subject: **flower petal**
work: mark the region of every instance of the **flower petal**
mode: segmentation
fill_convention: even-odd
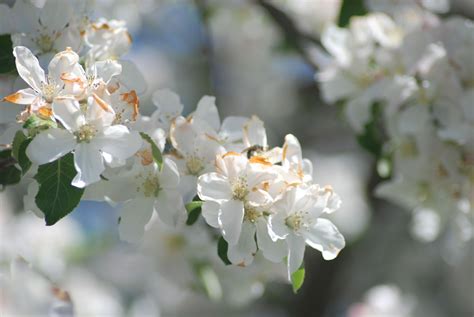
[[[283,259],[287,254],[287,245],[284,240],[271,241],[272,240],[269,234],[268,226],[266,222],[263,218],[259,218],[256,223],[256,231],[258,247],[262,252],[264,257],[272,262],[277,263],[281,263]]]
[[[133,155],[141,148],[142,144],[142,140],[138,132],[134,131],[130,131],[126,126],[120,125],[115,125],[107,128],[96,136],[91,142],[100,149],[116,158],[121,159],[127,159]]]
[[[252,262],[255,255],[257,251],[257,247],[255,241],[255,233],[256,229],[254,225],[248,222],[244,222],[242,225],[242,230],[238,241],[236,245],[229,245],[228,252],[227,254],[230,261],[234,264],[242,266],[247,266]]]
[[[197,191],[199,196],[202,200],[209,200],[217,202],[222,202],[228,200],[232,198],[232,191],[229,183],[227,179],[220,175],[216,173],[206,173],[208,174],[201,175],[198,179]]]
[[[179,192],[174,190],[161,190],[155,203],[155,208],[161,221],[166,224],[172,226],[177,226],[184,223],[187,216],[183,201],[181,196]]]
[[[153,213],[154,199],[139,197],[141,198],[130,200],[123,204],[123,208],[121,209],[121,213],[119,225],[119,231],[120,239],[126,241],[134,243],[139,242],[142,238],[145,230],[145,226],[149,221]]]
[[[206,122],[212,129],[217,132],[220,127],[220,120],[218,110],[215,104],[216,97],[210,96],[203,96],[198,103],[196,110],[193,115],[193,118]]]
[[[32,141],[27,148],[26,153],[29,159],[36,164],[40,165],[54,161],[59,158],[72,151],[76,145],[76,141],[74,136],[66,130],[53,128],[40,133]]]
[[[46,82],[44,70],[41,67],[38,60],[29,49],[23,46],[16,46],[13,51],[16,60],[15,60],[18,73],[23,80],[31,87],[36,91],[39,92],[41,91],[42,83]]]
[[[116,61],[111,60],[107,60],[105,61],[100,61],[96,62],[93,66],[93,71],[97,77],[102,79],[105,83],[108,83],[112,77],[120,75],[122,71],[122,66]]]
[[[229,245],[235,245],[238,241],[241,233],[243,217],[244,217],[244,207],[242,201],[232,200],[221,203],[221,210],[218,217],[219,225],[222,230],[223,237],[227,241]]]
[[[314,226],[307,231],[303,231],[302,234],[306,240],[306,244],[317,250],[321,251],[324,259],[326,260],[330,260],[334,259],[345,245],[345,241],[342,235],[330,220],[319,218],[316,222]]]
[[[4,101],[6,101],[17,104],[28,105],[32,104],[37,97],[36,93],[33,89],[29,88],[25,89],[23,89],[16,92],[3,98]]]
[[[178,169],[175,162],[171,160],[168,158],[164,158],[163,164],[163,168],[161,172],[159,177],[160,181],[160,186],[166,189],[166,188],[170,189],[175,188],[177,188],[180,180],[180,177]]]
[[[220,206],[218,203],[211,201],[204,201],[201,207],[201,213],[204,218],[208,224],[209,225],[215,228],[219,228],[218,216],[220,211]]]
[[[81,188],[85,187],[100,180],[100,176],[105,169],[103,158],[100,152],[93,144],[89,143],[80,143],[75,147],[74,161],[77,174],[73,180],[71,185]]]
[[[54,83],[58,85],[62,83],[61,77],[65,74],[72,72],[76,67],[79,61],[79,57],[77,53],[76,53],[69,48],[56,54],[50,62],[48,66],[48,77],[52,79]]]
[[[80,108],[79,102],[75,99],[71,98],[56,98],[53,102],[52,108],[54,117],[58,120],[63,124],[65,128],[71,131],[75,131],[81,126],[85,124],[85,118]]]
[[[289,234],[286,240],[288,245],[289,254],[288,252],[288,274],[290,280],[291,278],[291,274],[298,270],[303,262],[305,249],[305,241],[303,237],[292,234]]]

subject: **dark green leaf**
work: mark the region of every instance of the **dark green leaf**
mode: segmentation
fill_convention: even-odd
[[[77,173],[74,166],[74,161],[73,154],[70,153],[53,162],[39,166],[37,174],[35,178],[39,184],[39,190],[35,200],[38,207],[45,215],[46,225],[52,225],[71,212],[78,204],[85,189],[75,187],[70,184]]]
[[[161,152],[156,144],[150,136],[145,133],[141,132],[140,133],[141,137],[147,142],[150,144],[152,152],[152,155],[154,160],[157,164],[160,170],[162,169],[163,162],[163,158]]]
[[[0,35],[0,74],[2,74],[12,72],[16,69],[15,63],[15,59],[13,55],[13,47],[11,39],[11,37],[8,33],[4,35]]]
[[[12,146],[12,155],[16,160],[20,166],[22,171],[23,175],[28,171],[31,165],[31,161],[29,159],[26,154],[26,149],[29,144],[32,140],[32,139],[26,137],[24,133],[20,129],[15,135]]]
[[[9,185],[16,184],[20,181],[22,176],[21,172],[15,165],[16,161],[12,154],[12,150],[5,150],[0,152],[0,185],[4,186]]]
[[[341,10],[340,11],[338,24],[340,27],[344,27],[348,25],[352,16],[359,16],[367,14],[368,12],[365,6],[364,1],[365,0],[344,0],[341,6]]]
[[[228,244],[226,240],[225,240],[221,235],[218,240],[218,245],[217,243],[218,249],[219,250],[217,250],[219,258],[223,261],[224,264],[228,265],[232,264],[228,258],[227,255],[228,248]]]
[[[188,225],[192,225],[196,222],[199,217],[199,216],[201,213],[201,207],[203,202],[201,201],[192,201],[185,206],[188,213],[188,217],[186,223]]]
[[[27,138],[21,129],[20,131],[17,131],[14,137],[12,145],[12,156],[17,160],[18,160],[19,154],[19,150],[21,145]]]
[[[294,293],[296,294],[303,284],[304,282],[305,275],[305,271],[304,267],[301,267],[301,268],[291,274],[291,279],[293,290]]]
[[[380,105],[376,102],[372,107],[372,117],[370,121],[364,127],[364,131],[357,136],[357,140],[360,145],[368,151],[373,154],[377,157],[380,157],[382,153],[383,141],[383,128],[378,125],[380,118]]]

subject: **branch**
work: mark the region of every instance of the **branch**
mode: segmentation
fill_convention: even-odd
[[[324,50],[319,39],[298,29],[298,28],[290,17],[283,11],[267,1],[268,0],[255,0],[256,4],[265,10],[268,15],[279,28],[286,40],[295,50],[299,52],[304,60],[315,69],[318,69],[319,67],[308,53],[307,48],[310,45],[315,45]]]

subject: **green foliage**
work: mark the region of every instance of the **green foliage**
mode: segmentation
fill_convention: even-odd
[[[28,171],[31,166],[31,162],[26,154],[26,149],[29,144],[33,139],[26,137],[24,133],[20,129],[15,135],[12,145],[12,155],[16,160],[20,167],[23,175]]]
[[[359,16],[367,14],[368,12],[364,4],[364,0],[344,0],[341,6],[341,11],[340,9],[338,24],[340,27],[344,27],[348,25],[352,16]]]
[[[31,114],[26,121],[23,126],[23,128],[28,130],[28,132],[29,136],[33,137],[40,132],[49,128],[55,128],[57,127],[57,123],[50,119],[45,119],[40,117],[35,114]]]
[[[378,124],[381,110],[380,108],[380,104],[376,103],[372,105],[372,117],[370,121],[364,126],[364,131],[357,136],[357,140],[360,145],[365,149],[374,155],[378,158],[382,155],[383,145],[383,140],[384,138],[381,127]]]
[[[192,225],[196,222],[199,217],[199,216],[201,213],[201,207],[203,202],[201,201],[192,201],[185,206],[188,213],[188,217],[186,223],[188,225]]]
[[[140,133],[141,138],[150,144],[152,152],[152,155],[154,160],[157,164],[160,170],[162,169],[163,163],[163,159],[162,154],[158,147],[151,137],[148,134],[141,132]]]
[[[10,150],[5,150],[0,152],[0,185],[4,186],[11,185],[18,183],[21,179],[22,174],[20,170],[15,166],[15,160],[12,154],[12,150],[8,149]]]
[[[74,161],[73,154],[70,153],[53,162],[39,166],[38,171],[35,178],[39,184],[39,190],[35,199],[36,204],[40,210],[44,213],[45,217],[46,225],[52,225],[68,214],[73,211],[78,204],[83,194],[84,189],[75,187],[70,184],[77,173],[74,166]]]
[[[218,240],[218,245],[217,243],[218,250],[217,250],[219,258],[223,261],[224,264],[228,265],[232,264],[231,263],[227,256],[228,246],[228,244],[226,240],[225,240],[221,235]]]
[[[304,267],[302,267],[296,271],[292,273],[291,278],[292,285],[293,289],[293,293],[294,291],[295,295],[302,286],[304,282],[305,275],[305,271]]]
[[[11,37],[8,33],[4,35],[0,35],[0,74],[10,73],[11,72],[15,71],[16,67],[15,63],[15,59],[13,55],[13,47],[11,39]]]

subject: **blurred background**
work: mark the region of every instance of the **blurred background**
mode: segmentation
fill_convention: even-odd
[[[314,78],[315,68],[310,56],[302,56],[291,40],[291,27],[295,26],[316,40],[326,25],[339,19],[340,0],[277,0],[273,1],[213,0],[202,1],[156,0],[127,1],[97,0],[95,16],[125,20],[133,39],[132,49],[126,57],[137,65],[145,77],[147,89],[141,99],[141,113],[150,114],[155,108],[152,103],[153,92],[162,88],[170,88],[179,94],[188,114],[203,95],[215,95],[220,116],[256,114],[264,121],[271,145],[281,145],[285,134],[292,133],[301,141],[304,155],[313,162],[315,183],[332,185],[343,201],[343,207],[331,217],[346,238],[347,246],[334,261],[325,262],[319,253],[308,248],[306,256],[306,279],[302,289],[294,296],[289,285],[278,281],[264,285],[256,278],[231,281],[236,288],[221,300],[212,301],[203,294],[175,285],[166,279],[166,269],[157,274],[156,265],[180,266],[179,256],[162,260],[163,255],[149,254],[117,240],[117,211],[105,204],[83,202],[73,214],[53,227],[45,227],[42,220],[30,214],[22,213],[24,189],[8,188],[0,193],[0,236],[3,260],[15,253],[41,269],[52,281],[61,281],[61,287],[69,291],[79,316],[256,316],[443,317],[474,316],[474,250],[472,242],[460,245],[455,237],[457,230],[448,230],[434,241],[426,242],[424,238],[435,224],[425,219],[414,219],[409,212],[374,197],[372,191],[378,180],[373,158],[359,147],[350,127],[346,124],[338,108],[322,103]],[[462,13],[472,18],[474,14],[474,0],[452,2],[450,14]],[[278,8],[293,22],[292,26],[278,23],[271,8]],[[411,230],[421,225],[415,221],[421,221],[425,234]],[[145,245],[157,247],[158,242],[151,237]]]

